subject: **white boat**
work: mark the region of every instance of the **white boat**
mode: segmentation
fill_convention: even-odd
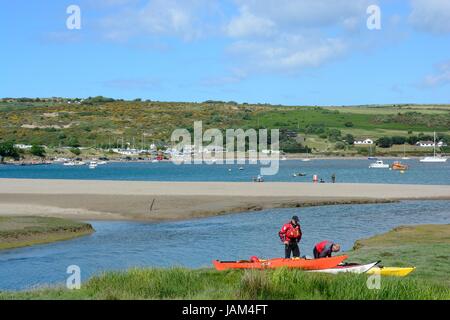
[[[410,158],[406,156],[406,148],[404,143],[403,148],[403,157],[400,159],[405,160],[409,160]]]
[[[66,166],[75,166],[75,162],[71,161],[67,161],[69,162],[64,162],[63,165]]]
[[[92,160],[89,164],[89,169],[94,169],[98,166],[97,162],[93,161]]]
[[[434,151],[433,156],[423,157],[425,158],[420,159],[420,162],[427,163],[443,163],[447,161],[447,158],[439,156],[436,155],[436,132],[434,132]]]
[[[370,164],[369,167],[370,168],[376,168],[385,169],[389,169],[389,164],[383,164],[385,163],[381,160],[377,160],[376,162]]]
[[[447,161],[447,158],[444,158],[440,156],[434,156],[432,157],[425,157],[421,159],[420,158],[420,162],[429,163],[443,163]]]
[[[325,269],[317,270],[310,270],[307,272],[313,272],[328,273],[332,274],[345,273],[347,272],[361,274],[361,273],[365,273],[377,265],[380,261],[362,265],[357,264],[355,265],[351,264],[338,266],[334,268]]]

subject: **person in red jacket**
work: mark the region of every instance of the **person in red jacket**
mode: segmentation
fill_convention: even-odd
[[[314,258],[316,259],[320,258],[331,257],[332,253],[340,251],[340,245],[332,242],[330,241],[323,241],[321,242],[316,244],[313,250]]]
[[[279,232],[279,236],[281,240],[285,245],[285,258],[290,258],[292,252],[293,257],[300,257],[300,252],[299,248],[298,243],[301,239],[302,235],[298,216],[293,216],[290,222],[283,225]]]

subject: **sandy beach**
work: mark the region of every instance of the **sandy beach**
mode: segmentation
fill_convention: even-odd
[[[62,217],[80,220],[143,220],[152,221],[185,219],[210,216],[230,213],[282,207],[299,207],[317,205],[384,202],[407,199],[450,199],[450,186],[373,184],[322,184],[277,182],[267,183],[201,182],[159,182],[56,180],[0,179],[0,215],[26,215]]]

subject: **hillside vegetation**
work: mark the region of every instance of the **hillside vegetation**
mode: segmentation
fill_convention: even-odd
[[[98,97],[76,102],[66,100],[48,101],[27,99],[3,100],[0,104],[0,140],[26,144],[45,145],[52,147],[64,146],[105,147],[119,145],[123,142],[138,146],[153,143],[162,145],[169,142],[172,131],[177,128],[186,128],[192,132],[194,121],[203,121],[204,130],[211,128],[227,129],[232,128],[278,129],[295,132],[306,137],[306,142],[301,141],[317,153],[347,150],[352,149],[349,138],[368,137],[375,139],[385,136],[413,136],[417,141],[420,137],[429,138],[433,131],[437,131],[441,138],[449,139],[450,133],[450,105],[403,105],[344,107],[280,106],[261,104],[239,104],[232,102],[209,101],[202,103],[188,103],[141,101],[116,101],[106,98]],[[283,134],[284,148],[299,152],[305,152],[309,149],[299,148]],[[409,147],[407,151],[418,151]],[[355,153],[362,152],[354,149]]]

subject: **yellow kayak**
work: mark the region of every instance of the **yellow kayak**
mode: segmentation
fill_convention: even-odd
[[[370,274],[379,274],[383,276],[391,276],[404,277],[411,273],[411,272],[415,270],[415,267],[374,267],[372,268],[365,273]]]

